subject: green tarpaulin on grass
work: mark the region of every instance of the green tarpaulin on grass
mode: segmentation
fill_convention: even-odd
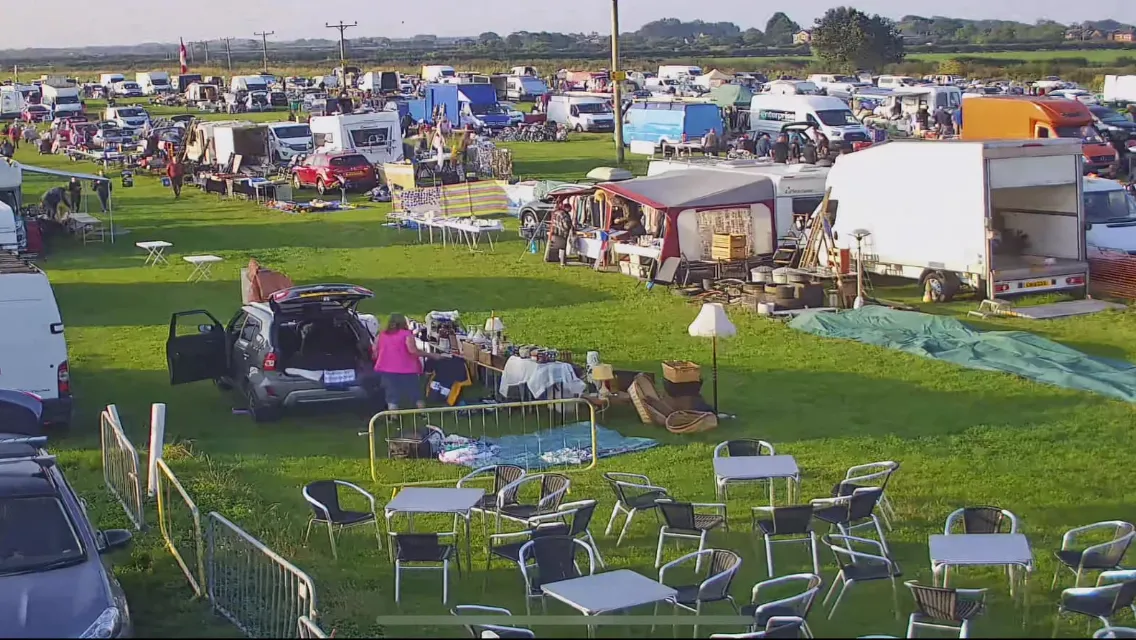
[[[825,337],[843,338],[894,349],[930,358],[951,362],[969,368],[1004,372],[1062,387],[1099,393],[1136,403],[1136,365],[1127,362],[1098,358],[1024,331],[978,331],[953,318],[890,309],[873,306],[840,313],[807,312],[790,322],[792,328]]]

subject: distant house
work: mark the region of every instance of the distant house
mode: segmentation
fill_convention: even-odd
[[[807,30],[803,30],[798,32],[793,35],[793,45],[809,44],[811,43],[812,37],[811,31]]]
[[[1067,30],[1065,34],[1065,40],[1096,41],[1111,39],[1111,34],[1107,34],[1097,29],[1085,29],[1081,27],[1075,27]]]
[[[1110,39],[1116,42],[1122,42],[1129,43],[1136,42],[1136,29],[1124,29],[1112,33]]]

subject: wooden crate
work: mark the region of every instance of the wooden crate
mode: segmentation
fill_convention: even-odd
[[[662,364],[664,379],[674,383],[679,383],[696,382],[701,380],[700,366],[692,362],[686,361],[664,361]]]
[[[712,247],[719,248],[739,248],[744,249],[746,246],[746,236],[739,234],[713,234],[712,243]]]
[[[713,246],[711,249],[711,258],[714,260],[725,260],[727,261],[740,260],[747,258],[745,246],[738,247],[727,247]]]

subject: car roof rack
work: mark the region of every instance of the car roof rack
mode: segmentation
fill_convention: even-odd
[[[55,466],[56,456],[42,452],[42,448],[47,442],[47,436],[36,436],[34,437],[21,437],[0,439],[0,465],[27,462],[34,462],[43,467]],[[4,446],[22,445],[33,450],[29,455],[25,450],[15,449],[5,451]]]

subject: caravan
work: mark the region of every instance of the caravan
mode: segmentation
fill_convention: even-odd
[[[317,153],[329,153],[345,151],[354,151],[362,154],[373,164],[380,164],[403,161],[404,157],[401,126],[398,111],[383,111],[363,114],[346,114],[312,117],[309,122]]]

